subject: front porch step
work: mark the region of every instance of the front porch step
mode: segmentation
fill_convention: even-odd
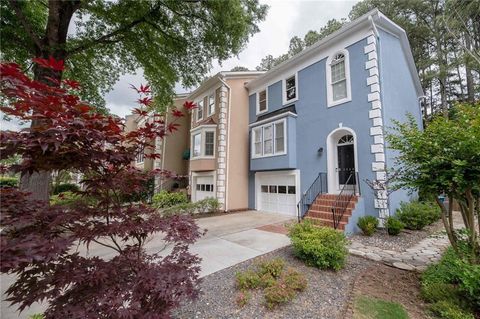
[[[342,195],[340,199],[336,194],[320,194],[314,201],[305,215],[305,219],[309,220],[315,225],[334,228],[333,214],[332,209],[336,203],[339,207],[345,207],[345,210],[339,222],[337,229],[343,231],[348,223],[349,219],[352,215],[358,200],[358,196],[354,196],[347,202],[349,195]]]

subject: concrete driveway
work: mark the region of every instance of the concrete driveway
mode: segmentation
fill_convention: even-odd
[[[190,252],[202,258],[200,276],[203,277],[241,262],[280,248],[290,244],[289,238],[283,233],[282,225],[288,222],[293,217],[277,214],[254,211],[250,211],[233,214],[197,219],[197,223],[201,229],[206,229],[208,233],[190,247]],[[2,301],[5,297],[4,292],[15,279],[11,276],[1,275],[1,282],[2,299],[1,306],[1,318],[28,318],[29,315],[42,312],[46,305],[36,304],[26,310],[19,316],[13,308],[8,307],[8,303]],[[83,248],[81,253],[108,258],[113,256],[112,251],[102,246],[92,246],[88,252]],[[160,236],[153,236],[146,246],[147,251],[156,252],[165,246]]]

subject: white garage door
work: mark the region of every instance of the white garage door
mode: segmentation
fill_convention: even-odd
[[[295,176],[293,175],[281,174],[283,175],[257,175],[257,184],[259,187],[257,190],[257,199],[258,203],[257,208],[259,210],[285,214],[296,216],[296,193]]]
[[[215,197],[214,194],[214,180],[213,176],[199,176],[195,178],[195,201],[198,201],[204,199],[208,197]]]

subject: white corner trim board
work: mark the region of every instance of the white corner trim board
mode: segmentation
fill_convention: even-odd
[[[383,127],[383,120],[380,82],[379,75],[377,45],[377,38],[373,30],[367,39],[367,44],[364,48],[364,52],[366,56],[365,69],[369,71],[369,75],[366,80],[370,92],[367,97],[367,101],[371,104],[371,109],[369,112],[369,118],[371,121],[370,134],[373,138],[371,146],[371,153],[374,154],[375,160],[372,164],[372,169],[378,182],[386,182],[385,149]],[[375,192],[374,207],[378,209],[380,222],[389,216],[388,201],[386,194],[386,189],[377,189]]]

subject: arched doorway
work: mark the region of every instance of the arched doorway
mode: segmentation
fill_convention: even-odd
[[[353,190],[353,185],[355,185],[355,162],[354,141],[354,137],[350,134],[346,134],[341,137],[337,142],[336,152],[337,162],[336,169],[339,188],[352,188]]]
[[[336,129],[329,134],[327,138],[327,164],[328,186],[328,192],[334,194],[339,193],[342,188],[354,190],[356,182],[357,162],[357,144],[355,132],[349,128],[342,127]]]

